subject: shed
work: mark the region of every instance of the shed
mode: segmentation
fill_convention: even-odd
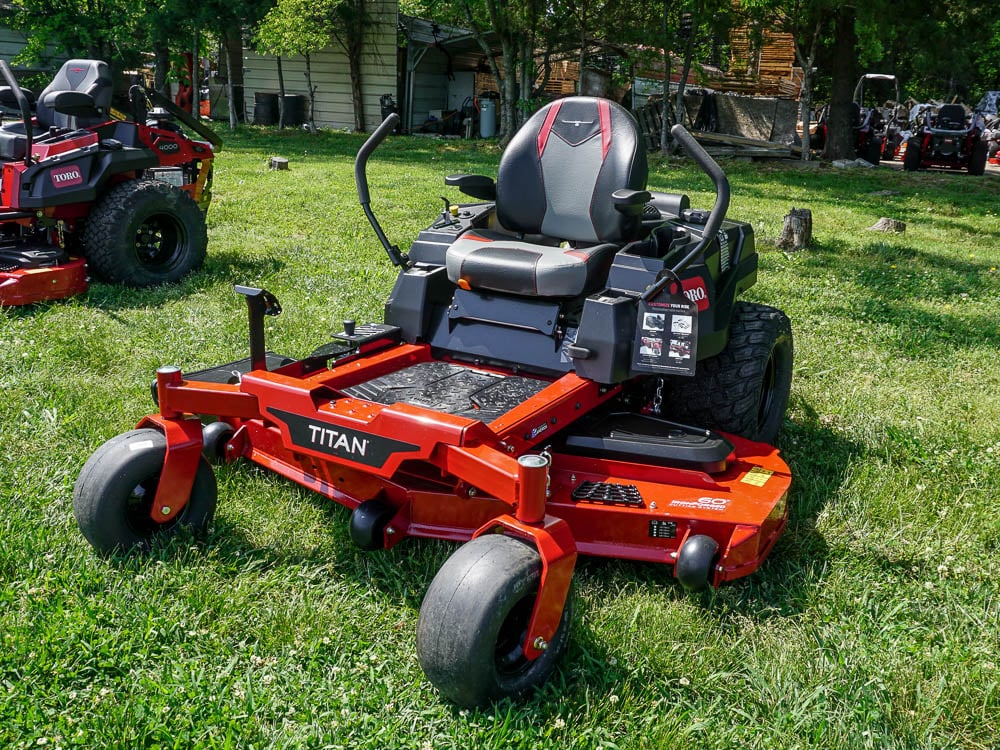
[[[375,25],[365,44],[362,63],[362,91],[365,125],[370,131],[381,122],[380,95],[397,90],[396,60],[398,0],[373,0],[371,10],[375,19]],[[315,122],[319,127],[354,129],[354,113],[347,55],[338,47],[332,45],[309,57],[312,79],[316,92]],[[255,94],[275,94],[279,91],[276,57],[244,49],[244,89],[246,112],[254,112]],[[286,95],[302,95],[309,106],[304,56],[282,57],[282,66]]]
[[[400,14],[399,29],[406,43],[400,51],[403,80],[400,95],[402,102],[402,120],[406,129],[412,132],[420,129],[427,122],[442,118],[449,112],[459,111],[487,88],[495,88],[486,55],[470,30]],[[486,38],[489,43],[493,35],[488,33]]]

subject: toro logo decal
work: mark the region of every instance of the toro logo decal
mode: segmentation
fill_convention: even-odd
[[[707,310],[709,306],[709,296],[703,279],[699,277],[684,279],[680,282],[684,296],[688,298],[691,302],[695,303],[699,312]]]
[[[294,413],[269,407],[268,412],[274,417],[287,425],[290,441],[294,446],[308,449],[334,457],[378,468],[383,466],[389,457],[397,453],[407,453],[419,451],[419,446],[333,424],[322,422]]]
[[[50,176],[53,186],[57,189],[78,185],[83,183],[83,178],[81,170],[78,165],[69,165],[63,167],[57,168],[50,171]]]

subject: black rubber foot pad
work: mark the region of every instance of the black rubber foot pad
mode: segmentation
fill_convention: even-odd
[[[383,404],[406,403],[442,412],[490,422],[514,408],[549,385],[547,381],[520,376],[505,376],[455,364],[440,362],[428,362],[414,365],[344,390],[347,395]]]

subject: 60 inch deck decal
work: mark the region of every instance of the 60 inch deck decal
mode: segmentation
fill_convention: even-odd
[[[418,451],[419,446],[315,420],[287,411],[269,408],[268,413],[287,425],[291,441],[293,445],[377,468],[382,467],[390,456],[397,453],[406,453]]]

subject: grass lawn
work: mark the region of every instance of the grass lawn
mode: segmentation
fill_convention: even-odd
[[[794,474],[790,525],[767,562],[755,576],[698,596],[684,593],[667,568],[584,558],[577,568],[578,608],[568,653],[554,679],[527,701],[468,713],[443,703],[422,675],[414,648],[420,598],[453,546],[412,540],[385,553],[361,554],[347,538],[348,511],[245,462],[217,469],[220,508],[207,544],[175,543],[149,556],[107,561],[94,555],[75,527],[70,504],[74,480],[91,451],[153,409],[147,388],[156,367],[172,363],[193,370],[246,356],[245,305],[232,283],[265,286],[281,299],[286,313],[268,321],[268,347],[290,356],[308,354],[348,317],[376,321],[395,275],[357,206],[351,167],[360,136],[247,133],[229,137],[217,165],[207,266],[177,286],[141,291],[96,284],[80,298],[0,314],[0,747],[690,748],[996,748],[1000,734],[1000,258],[1000,178],[956,174],[806,169],[790,164],[726,164],[734,188],[730,216],[754,223],[761,248],[760,280],[747,297],[783,308],[794,322],[796,358],[791,405],[779,445]],[[440,208],[444,174],[462,171],[495,173],[496,151],[482,146],[395,137],[369,165],[374,207],[391,239],[404,248]],[[688,192],[697,206],[711,205],[710,183],[688,163],[654,163],[651,188]],[[812,208],[816,247],[789,256],[769,246],[791,206]],[[881,215],[906,221],[905,235],[866,232]],[[290,158],[290,172],[267,171],[272,154]]]

